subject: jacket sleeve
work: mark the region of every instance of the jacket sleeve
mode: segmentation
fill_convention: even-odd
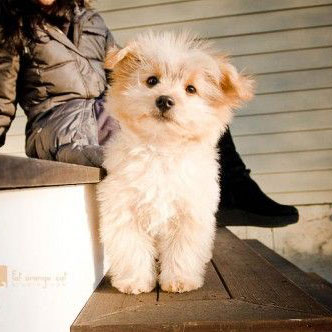
[[[106,44],[106,51],[115,46],[119,47],[120,49],[120,46],[116,43],[114,38],[110,30],[108,29],[107,28]]]
[[[5,137],[11,123],[15,116],[17,103],[16,100],[16,88],[19,69],[20,63],[18,54],[17,56],[12,55],[5,50],[0,48],[0,148],[5,142]]]

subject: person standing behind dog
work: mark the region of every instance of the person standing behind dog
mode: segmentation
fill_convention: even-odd
[[[104,111],[103,107],[105,90],[107,86],[106,74],[104,68],[104,59],[108,48],[114,45],[115,41],[100,15],[91,9],[89,0],[0,0],[0,147],[4,144],[6,134],[15,115],[17,103],[20,104],[28,118],[26,129],[26,154],[31,157],[99,167],[103,164],[103,145],[119,127]],[[222,156],[219,161],[222,169],[222,200],[217,215],[218,223],[225,225],[251,225],[269,227],[283,226],[298,221],[298,212],[295,207],[279,204],[264,194],[249,175],[249,171],[236,151],[229,129],[220,140],[219,145]],[[231,216],[233,212],[247,217],[240,219]],[[225,212],[230,211],[229,217],[225,218]]]
[[[94,166],[100,166],[102,162],[102,146],[117,126],[103,111],[103,97],[107,84],[104,66],[104,59],[107,49],[114,44],[114,40],[100,15],[91,9],[88,0],[0,0],[1,37],[0,60],[0,146],[4,144],[6,133],[15,115],[17,102],[21,105],[28,119],[26,130],[26,154],[30,157]]]

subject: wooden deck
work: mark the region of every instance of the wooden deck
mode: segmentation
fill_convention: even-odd
[[[148,294],[132,295],[121,294],[109,285],[105,278],[93,294],[71,327],[71,331],[79,332],[96,331],[254,331],[332,331],[332,287],[318,278],[312,278],[296,267],[256,241],[243,242],[225,228],[218,230],[213,260],[208,265],[205,285],[199,290],[182,294],[173,294],[162,292],[158,288],[153,292]]]
[[[66,185],[79,184],[98,183],[104,175],[103,170],[95,167],[91,167],[46,160],[0,155],[0,190],[5,189],[40,187]]]

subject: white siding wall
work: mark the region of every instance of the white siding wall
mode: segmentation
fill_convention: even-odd
[[[98,0],[97,6],[113,33],[118,43],[122,45],[133,36],[148,29],[159,30],[175,30],[188,28],[204,37],[214,40],[217,47],[232,55],[234,64],[250,73],[255,74],[257,82],[256,98],[245,108],[238,113],[232,126],[232,130],[236,144],[247,164],[252,169],[254,177],[266,192],[281,202],[296,204],[315,204],[332,202],[332,0],[189,0],[184,1],[168,0]],[[25,123],[23,114],[19,111],[18,116],[9,132],[6,145],[1,152],[22,155],[24,142],[22,135]]]

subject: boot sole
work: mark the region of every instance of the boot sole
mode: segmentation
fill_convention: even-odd
[[[260,215],[249,212],[243,210],[235,209],[227,209],[223,208],[217,215],[217,226],[250,226],[270,228],[283,227],[289,225],[294,224],[298,221],[299,217],[297,214],[285,216],[268,216]]]

